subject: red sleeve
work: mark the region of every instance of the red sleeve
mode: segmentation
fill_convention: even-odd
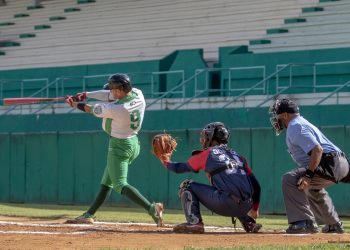
[[[247,160],[242,156],[240,156],[240,157],[244,164],[244,166],[248,176],[252,175],[253,173],[251,169],[248,164]]]
[[[253,199],[253,204],[252,209],[256,211],[259,209],[261,189],[260,185],[258,181],[255,177],[251,169],[248,164],[247,160],[244,157],[240,156],[242,161],[244,162],[245,167],[247,174],[249,177],[253,187],[254,191],[252,199]]]
[[[200,171],[201,170],[205,169],[206,164],[210,151],[210,149],[207,149],[203,151],[194,155],[188,159],[188,165],[196,172]]]

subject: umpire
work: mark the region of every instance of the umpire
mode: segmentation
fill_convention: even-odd
[[[349,167],[349,161],[343,152],[327,138],[319,129],[304,118],[299,113],[299,109],[296,103],[288,99],[279,99],[270,107],[271,123],[278,136],[286,127],[286,142],[290,155],[297,165],[297,168],[284,174],[282,178],[282,188],[289,226],[285,232],[292,234],[319,233],[318,224],[325,224],[321,231],[324,233],[344,233],[344,229],[329,195],[325,188],[339,182],[350,182]]]

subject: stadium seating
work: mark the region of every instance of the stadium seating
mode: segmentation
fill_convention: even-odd
[[[256,53],[283,51],[290,51],[314,49],[333,48],[350,47],[350,32],[349,28],[350,22],[350,1],[328,1],[320,1],[320,3],[312,8],[303,8],[303,12],[299,16],[295,16],[295,19],[285,19],[285,25],[277,26],[273,29],[267,30],[267,34],[261,38],[261,43],[257,42],[260,40],[251,41],[250,50]]]
[[[169,54],[176,49],[204,48],[204,56],[207,61],[216,61],[218,57],[218,47],[247,44],[250,40],[263,36],[266,29],[277,27],[282,24],[285,18],[298,16],[303,7],[312,7],[317,0],[273,0],[231,1],[225,0],[217,1],[201,0],[179,1],[143,1],[120,1],[108,0],[92,2],[87,4],[80,4],[76,1],[69,0],[55,1],[42,1],[43,8],[37,9],[27,9],[28,2],[24,1],[9,0],[8,6],[0,6],[0,22],[14,22],[15,25],[0,27],[1,39],[17,39],[22,34],[19,47],[7,47],[3,50],[6,54],[1,56],[0,65],[1,69],[11,69],[73,65],[79,65],[159,59]],[[30,14],[21,18],[14,18],[15,14]]]

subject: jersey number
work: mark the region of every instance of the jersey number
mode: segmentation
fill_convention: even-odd
[[[130,113],[131,126],[130,124],[130,128],[134,130],[135,130],[140,126],[140,122],[141,118],[139,110],[135,110]]]

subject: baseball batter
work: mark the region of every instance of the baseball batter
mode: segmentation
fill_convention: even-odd
[[[204,233],[204,226],[200,210],[200,203],[213,212],[223,216],[238,218],[246,232],[255,233],[260,230],[262,224],[256,224],[255,220],[258,216],[259,203],[260,199],[260,187],[259,183],[253,174],[245,158],[227,146],[228,141],[230,134],[228,129],[222,122],[214,122],[209,124],[202,130],[200,140],[203,149],[194,151],[188,161],[183,163],[160,159],[164,166],[170,171],[177,173],[194,172],[205,171],[211,185],[204,184],[189,180],[185,180],[180,184],[179,195],[185,216],[187,222],[174,227],[173,230],[179,233]]]
[[[151,203],[134,187],[127,183],[128,167],[139,154],[140,150],[139,141],[137,135],[141,128],[145,110],[145,100],[141,90],[132,87],[130,79],[127,75],[118,73],[110,76],[103,90],[92,92],[79,93],[75,96],[68,96],[65,101],[73,107],[75,107],[84,112],[90,113],[99,118],[102,118],[102,126],[104,131],[110,136],[107,157],[107,165],[102,176],[100,191],[95,200],[87,212],[80,216],[72,220],[68,220],[67,223],[93,223],[95,213],[109,195],[112,189],[144,208],[152,217],[157,226],[162,226],[163,222],[162,217],[163,207],[163,203]],[[91,105],[78,101],[84,101],[87,97],[97,99],[104,102]]]
[[[278,136],[285,127],[286,129],[286,142],[290,155],[297,165],[297,168],[283,175],[282,180],[282,188],[289,225],[286,232],[292,234],[317,233],[319,230],[317,224],[326,224],[322,229],[322,233],[344,233],[344,229],[329,195],[325,188],[339,182],[350,182],[349,169],[349,162],[344,153],[322,133],[319,129],[304,118],[299,113],[299,109],[296,103],[288,99],[277,99],[270,109],[271,122]]]

